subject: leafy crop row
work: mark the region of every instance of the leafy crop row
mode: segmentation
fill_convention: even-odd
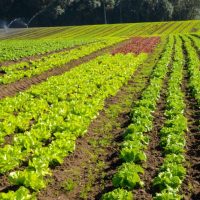
[[[192,35],[187,35],[190,40],[192,41],[192,45],[194,46],[197,51],[198,54],[200,54],[200,35],[196,34]]]
[[[185,131],[187,131],[187,120],[184,114],[185,105],[184,100],[184,95],[181,89],[181,85],[183,77],[184,55],[183,57],[182,43],[180,38],[176,37],[175,53],[174,57],[174,61],[172,65],[172,70],[169,81],[168,85],[168,89],[166,109],[165,113],[166,119],[164,126],[159,133],[160,137],[160,144],[164,151],[165,158],[163,163],[160,169],[158,176],[154,179],[153,184],[156,190],[159,191],[154,198],[156,200],[161,200],[165,199],[172,200],[181,200],[182,198],[178,193],[186,174],[186,170],[183,165],[185,160],[184,155],[184,150],[186,142],[185,137]]]
[[[168,66],[170,63],[173,50],[174,42],[174,38],[170,36],[169,41],[163,54],[161,58],[156,65],[156,66],[151,77],[149,85],[143,93],[141,99],[136,102],[133,109],[131,113],[132,118],[132,122],[127,129],[124,137],[124,141],[120,153],[120,157],[124,162],[118,169],[117,173],[113,177],[112,182],[114,187],[118,187],[123,189],[116,189],[110,192],[103,195],[102,198],[104,200],[132,200],[133,198],[131,192],[127,192],[133,189],[138,186],[143,186],[144,184],[140,178],[140,174],[144,172],[141,163],[146,160],[146,156],[144,150],[148,147],[149,139],[145,133],[151,131],[153,127],[153,117],[152,113],[155,111],[158,99],[159,99],[164,79],[168,71]]]
[[[25,77],[32,77],[33,75],[37,75],[52,68],[59,67],[71,61],[71,60],[75,60],[84,56],[89,55],[89,54],[98,50],[104,48],[120,41],[121,40],[116,40],[111,40],[104,42],[98,42],[90,44],[80,47],[80,48],[53,54],[48,56],[41,57],[40,59],[34,61],[24,62],[17,63],[9,66],[4,66],[0,67],[0,70],[4,72],[5,74],[1,76],[0,77],[0,83],[6,84],[9,83],[14,82],[21,79]]]
[[[88,39],[72,40],[60,40],[56,39],[58,40],[12,40],[0,41],[0,62],[12,60],[17,60],[24,57],[36,55],[41,54],[43,54],[51,51],[60,50],[64,48],[68,48],[72,47],[76,45],[81,45],[86,44],[91,42],[95,42],[95,40]]]
[[[188,59],[187,63],[189,75],[190,77],[189,81],[189,85],[191,89],[193,95],[197,101],[200,106],[200,86],[199,82],[200,78],[200,72],[199,67],[200,67],[198,54],[197,53],[195,49],[192,45],[192,43],[190,39],[186,36],[182,36],[183,42],[184,40],[184,45],[186,49]]]
[[[31,195],[30,191],[26,188],[22,186],[15,192],[14,191],[10,191],[7,193],[1,193],[0,196],[1,200],[36,200],[36,194],[32,193]]]
[[[13,120],[23,115],[29,117],[22,128],[27,126],[30,121],[30,116],[34,122],[30,129],[26,130],[22,130],[18,129],[18,125],[15,121],[7,122],[6,124],[15,124],[12,130],[15,133],[12,145],[6,145],[0,149],[0,158],[2,161],[0,164],[1,173],[7,172],[20,165],[24,161],[28,161],[28,167],[21,171],[14,171],[10,172],[9,177],[10,183],[14,185],[23,185],[36,191],[40,190],[46,186],[45,176],[51,175],[50,167],[62,162],[67,155],[74,150],[76,138],[84,134],[92,120],[98,115],[98,111],[102,109],[105,98],[116,93],[123,84],[127,82],[130,77],[139,65],[146,59],[147,55],[142,54],[135,58],[132,54],[123,55],[119,54],[114,56],[108,55],[101,56],[96,59],[84,64],[77,68],[75,68],[61,76],[53,77],[38,86],[34,86],[29,90],[13,98],[8,98],[1,101],[1,107],[3,110],[0,115],[1,121],[1,125],[7,118],[9,114]],[[39,112],[34,113],[36,105],[42,108]],[[7,197],[9,194],[1,194],[0,197]],[[15,198],[17,192],[12,194]],[[17,102],[13,106],[11,102]],[[34,104],[33,108],[29,106]]]

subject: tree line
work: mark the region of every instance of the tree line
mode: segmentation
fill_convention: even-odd
[[[30,26],[43,26],[66,25],[78,25],[91,24],[114,23],[144,22],[153,21],[179,20],[198,19],[200,18],[200,0],[33,0],[0,0],[0,19],[8,22],[16,18],[22,18],[26,23],[32,18],[30,22]]]

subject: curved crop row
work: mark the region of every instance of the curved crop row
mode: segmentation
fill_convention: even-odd
[[[144,152],[148,145],[149,141],[148,137],[145,133],[152,130],[153,122],[153,117],[152,113],[155,111],[157,102],[160,96],[160,94],[163,84],[164,79],[168,71],[168,66],[170,63],[173,51],[174,41],[174,37],[169,37],[169,41],[163,54],[161,58],[158,62],[151,77],[149,85],[143,93],[141,99],[136,102],[133,109],[131,113],[132,121],[125,133],[121,151],[120,152],[120,157],[124,162],[118,169],[117,173],[113,177],[112,182],[114,186],[121,189],[116,189],[110,192],[103,195],[102,198],[104,200],[132,200],[133,196],[129,190],[131,190],[138,186],[143,186],[144,184],[141,180],[139,174],[144,172],[141,163],[146,160],[146,156]]]
[[[196,50],[197,54],[200,60],[200,35],[187,35],[190,40],[192,41],[192,45]],[[199,68],[200,70],[200,65]]]
[[[197,50],[197,55],[198,53],[200,58],[200,36],[196,35],[188,35],[189,38],[192,42],[196,50]]]
[[[0,62],[12,60],[17,60],[24,57],[42,54],[49,52],[63,49],[72,47],[76,45],[81,45],[86,44],[91,42],[95,42],[95,40],[88,39],[72,40],[60,40],[56,39],[58,40],[14,40],[4,41],[0,41]]]
[[[51,174],[50,170],[50,166],[62,163],[64,158],[68,155],[68,153],[73,151],[75,147],[75,139],[85,133],[92,119],[96,117],[99,111],[103,107],[105,98],[111,95],[115,95],[121,86],[126,83],[138,66],[146,59],[147,55],[143,53],[137,57],[129,54],[125,56],[120,54],[115,56],[108,55],[102,56],[94,60],[82,65],[79,68],[75,68],[61,76],[51,78],[46,82],[31,88],[30,90],[11,99],[26,99],[26,104],[29,104],[29,100],[39,102],[40,99],[48,105],[41,116],[37,120],[32,127],[30,131],[27,131],[22,134],[19,133],[14,136],[13,145],[7,145],[0,150],[0,155],[2,162],[0,167],[1,173],[8,171],[21,164],[21,162],[29,158],[28,167],[21,171],[14,171],[10,173],[9,178],[12,185],[23,185],[36,191],[45,187],[46,183],[45,176]],[[9,98],[1,103],[10,105]],[[30,108],[30,113],[23,113],[35,117],[33,113]],[[16,106],[23,112],[23,105]],[[11,114],[15,109],[14,107],[10,110]],[[4,116],[3,112],[0,117]],[[0,197],[5,194],[1,194]]]
[[[178,193],[186,174],[186,170],[183,165],[185,160],[184,155],[186,141],[185,138],[185,131],[187,131],[187,120],[184,114],[185,105],[184,100],[184,95],[181,89],[181,85],[183,76],[184,57],[182,47],[182,43],[180,38],[176,37],[175,53],[174,57],[174,61],[172,65],[172,70],[169,81],[168,85],[168,89],[166,109],[165,113],[166,119],[165,123],[159,134],[161,139],[160,144],[164,151],[164,161],[160,169],[158,176],[154,179],[153,184],[155,189],[160,192],[153,198],[156,200],[168,199],[169,200],[181,200],[182,198]]]
[[[195,49],[192,45],[192,43],[190,39],[186,36],[182,36],[183,42],[184,40],[184,45],[186,50],[188,59],[187,63],[189,74],[189,85],[192,91],[192,94],[197,101],[200,106],[200,86],[199,82],[200,78],[200,73],[199,66],[200,66],[199,62],[199,58],[197,53]]]
[[[0,67],[0,71],[4,73],[0,78],[0,83],[6,84],[14,82],[21,79],[25,77],[29,77],[29,78],[35,75],[41,74],[41,73],[53,68],[62,66],[63,65],[71,61],[85,56],[91,54],[91,53],[111,45],[120,41],[115,39],[116,40],[111,40],[104,42],[101,41],[83,46],[76,49],[71,50],[53,54],[48,56],[41,57],[40,59],[33,61],[26,62],[22,62],[8,66],[3,67]]]

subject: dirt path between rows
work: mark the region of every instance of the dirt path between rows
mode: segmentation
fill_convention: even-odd
[[[185,180],[184,180],[181,193],[184,195],[184,200],[199,200],[200,198],[200,128],[199,130],[200,124],[200,110],[195,99],[191,96],[191,91],[188,84],[189,82],[189,76],[188,76],[186,66],[185,67],[184,74],[184,78],[182,88],[185,94],[186,113],[185,111],[185,113],[188,120],[188,130],[186,138],[186,155],[185,155],[187,163],[186,162],[187,174]]]

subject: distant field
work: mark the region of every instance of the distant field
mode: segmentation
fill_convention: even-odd
[[[36,28],[0,30],[0,200],[94,200],[200,200],[200,141],[199,137],[200,131],[200,21],[196,21],[162,22],[62,27]]]
[[[2,29],[0,35],[0,39],[46,39],[69,38],[84,38],[115,37],[128,37],[140,35],[140,36],[159,35],[164,35],[182,33],[192,33],[200,31],[200,21],[181,21],[179,22],[157,22],[147,23],[125,24],[99,25],[83,26],[56,27],[44,28],[34,28],[15,30],[17,29],[11,29],[6,35]]]

